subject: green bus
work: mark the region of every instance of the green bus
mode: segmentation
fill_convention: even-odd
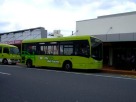
[[[21,53],[22,59],[22,63],[25,63],[27,67],[40,66],[51,67],[55,67],[62,68],[66,70],[77,69],[101,69],[102,67],[103,58],[102,57],[102,48],[103,50],[102,44],[103,46],[102,41],[94,37],[87,35],[83,35],[85,36],[72,36],[68,37],[50,38],[45,38],[28,40],[24,40],[22,43],[22,48]]]
[[[15,64],[19,62],[20,62],[21,58],[21,56],[20,56],[18,47],[14,46],[15,45],[4,44],[0,44],[0,63],[5,64]]]

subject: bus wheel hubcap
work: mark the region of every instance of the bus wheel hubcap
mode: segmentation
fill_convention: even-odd
[[[68,64],[66,64],[65,68],[67,69],[65,70],[70,70],[70,65]]]

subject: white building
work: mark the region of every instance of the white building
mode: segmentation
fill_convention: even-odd
[[[132,67],[131,64],[128,60],[133,54],[136,58],[136,10],[135,12],[131,12],[116,14],[101,16],[97,17],[96,19],[92,19],[77,21],[76,24],[76,35],[92,35],[102,40],[103,42],[103,60],[105,65],[107,65],[114,66],[118,68],[129,69],[129,71]]]
[[[23,41],[22,40],[34,39],[41,38],[47,38],[47,30],[46,30],[42,27],[39,27],[35,28],[27,29],[15,31],[10,32],[0,33],[0,43],[15,44],[19,44]]]
[[[95,19],[91,19],[78,21],[76,23],[76,34],[79,35],[87,34],[90,35],[107,34],[112,34],[127,33],[132,33],[136,32],[136,12],[128,12],[129,13],[112,14],[114,15],[99,16],[99,17]]]
[[[34,39],[43,38],[47,38],[47,30],[46,30],[42,27],[39,27],[35,28],[27,29],[15,31],[10,32],[0,33],[0,43],[3,43],[15,45],[20,49],[21,49],[21,46],[22,40]]]

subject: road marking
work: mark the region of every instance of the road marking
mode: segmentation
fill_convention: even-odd
[[[97,77],[101,77],[110,78],[120,79],[129,80],[136,80],[135,78],[132,78],[128,77],[130,78],[126,77],[115,76],[109,75],[104,75],[92,74],[91,73],[89,74],[76,73],[74,74],[76,74],[89,75]]]
[[[129,77],[125,76],[127,77],[120,76],[108,75],[102,75],[89,73],[85,73],[75,72],[70,72],[64,71],[54,70],[50,70],[46,69],[48,70],[45,69],[47,68],[43,69],[31,68],[27,68],[27,69],[34,70],[40,70],[38,71],[42,70],[40,71],[44,70],[52,72],[50,71],[52,71],[60,73],[74,74],[81,75],[91,76],[100,77],[111,78],[118,79],[131,80],[136,80],[136,78]],[[6,65],[4,66],[11,67],[15,67],[22,68],[24,67],[18,66],[12,66]],[[10,75],[12,74],[0,72],[0,74],[3,74]],[[1,66],[1,65],[0,64],[0,66]]]
[[[101,77],[112,78],[118,79],[131,80],[136,80],[136,79],[132,78],[123,77],[111,76],[107,75],[103,75],[91,74],[92,75],[97,77]]]
[[[96,77],[100,77],[111,78],[118,79],[131,80],[135,80],[136,82],[136,78],[124,77],[115,76],[109,75],[102,75],[89,73],[85,73],[71,72],[64,71],[50,70],[45,70],[48,71],[52,71],[56,72],[60,73],[58,72],[71,74],[81,75],[92,76]]]
[[[0,65],[1,66],[12,67],[22,68],[22,66],[14,65]]]
[[[10,73],[0,72],[0,74],[7,75],[12,75]]]
[[[136,75],[123,75],[121,76],[132,78],[136,78]]]

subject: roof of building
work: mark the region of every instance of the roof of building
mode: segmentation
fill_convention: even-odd
[[[8,32],[0,33],[0,35],[2,35],[10,33],[17,33],[30,30],[30,31],[36,29],[40,29],[44,27],[35,27],[37,28],[33,28],[21,30]]]
[[[134,12],[128,12],[115,14],[108,15],[98,16],[98,17],[93,19],[89,19],[77,21],[78,22],[86,21],[90,20],[94,20],[104,18],[116,17],[121,16],[132,15],[136,15],[136,11],[132,11]]]
[[[115,14],[107,15],[102,16],[98,16],[98,18],[103,18],[114,17],[121,16],[132,15],[136,14],[136,11],[132,11],[134,12],[128,12]]]

